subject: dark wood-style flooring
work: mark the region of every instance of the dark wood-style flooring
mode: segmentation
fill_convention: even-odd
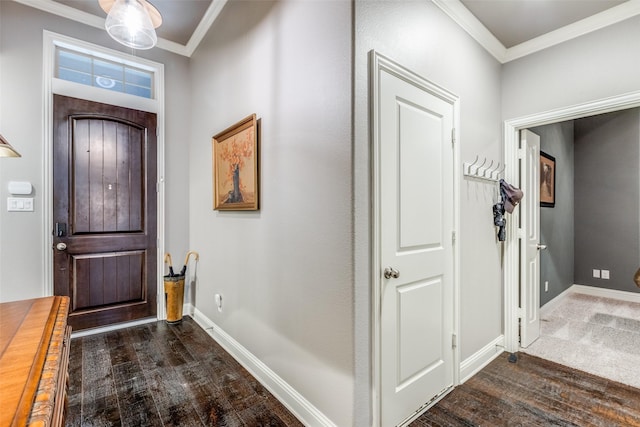
[[[453,426],[581,426],[624,427],[640,426],[640,390],[519,352],[517,364],[507,362],[508,354],[504,353],[471,379],[455,389],[426,413],[410,425],[411,427],[436,426],[448,427]]]
[[[70,378],[67,426],[115,426],[150,427],[173,426],[187,427],[196,426],[303,426],[296,418],[189,317],[185,317],[181,323],[170,325],[162,321],[71,340],[69,372]]]
[[[69,405],[66,426],[303,426],[300,422],[190,318],[185,317],[182,323],[174,325],[158,322],[71,340]],[[470,380],[458,387],[422,416],[412,423],[410,427],[503,426],[640,426],[640,390],[521,353],[516,364],[507,362],[507,354],[503,354]]]

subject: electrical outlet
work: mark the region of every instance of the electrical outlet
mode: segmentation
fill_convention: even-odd
[[[219,312],[222,312],[222,295],[220,294],[215,294],[214,298],[215,298],[216,305]]]
[[[598,269],[593,269],[593,278],[600,278],[601,276],[601,271]]]
[[[547,292],[549,291],[549,282],[547,281],[545,281],[544,286],[544,291]]]
[[[609,270],[601,270],[601,278],[606,280],[610,279],[610,274]]]

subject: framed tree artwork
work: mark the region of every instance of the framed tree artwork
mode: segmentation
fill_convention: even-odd
[[[214,199],[213,206],[214,210],[258,210],[259,191],[258,172],[258,136],[256,115],[252,114],[239,122],[219,133],[212,138],[213,152],[213,177]]]
[[[541,151],[540,154],[540,206],[545,207],[555,207],[555,190],[556,184],[555,180],[556,176],[556,162],[554,157]]]

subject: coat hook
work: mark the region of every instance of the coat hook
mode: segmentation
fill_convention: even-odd
[[[486,156],[482,164],[477,167],[475,173],[476,176],[480,176],[478,174],[479,171],[484,165],[487,161],[487,160]]]
[[[491,170],[489,175],[488,178],[493,179],[497,179],[499,168],[500,170],[500,162],[498,162],[496,167]]]
[[[467,166],[467,170],[466,172],[467,174],[471,174],[471,170],[472,166],[473,166],[477,163],[479,159],[479,155],[477,155],[473,163],[472,163]]]
[[[463,172],[465,176],[476,178],[489,181],[498,181],[501,173],[506,169],[506,165],[501,166],[501,162],[497,162],[494,160],[490,160],[485,156],[480,164],[480,156],[477,154],[475,160],[471,163],[463,163]]]
[[[488,173],[489,171],[489,175],[488,177],[491,177],[493,172],[492,169],[492,165],[493,167],[494,160],[491,160],[491,163],[487,166],[483,172],[482,178],[483,177],[487,177],[487,171]]]

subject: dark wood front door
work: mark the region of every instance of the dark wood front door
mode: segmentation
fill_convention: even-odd
[[[54,294],[72,297],[69,323],[75,330],[103,326],[157,315],[156,283],[157,277],[156,152],[156,114],[56,95],[54,99],[53,200],[53,222]]]

